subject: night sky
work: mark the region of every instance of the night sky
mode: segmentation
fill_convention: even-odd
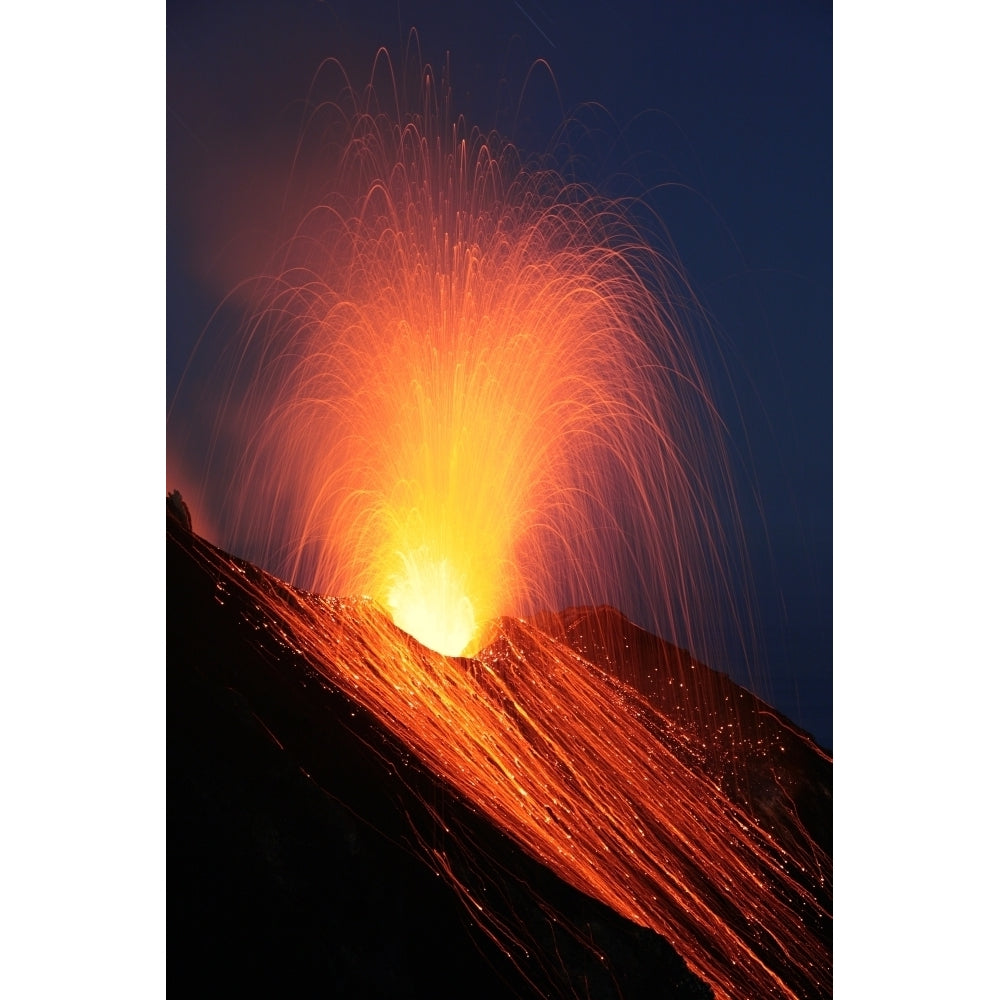
[[[604,108],[606,134],[593,136],[592,148],[606,155],[593,178],[611,188],[625,177],[662,219],[701,302],[711,315],[719,362],[709,368],[733,440],[768,680],[759,693],[832,748],[832,16],[829,4],[783,2],[682,4],[533,2],[343,3],[277,0],[273,2],[169,3],[167,10],[167,401],[173,399],[192,348],[229,288],[264,265],[309,82],[324,56],[338,57],[355,81],[364,79],[381,44],[398,57],[411,26],[417,27],[424,60],[440,70],[448,52],[457,108],[482,127],[496,127],[529,153],[542,151],[565,112],[592,101]],[[193,501],[196,528],[213,540],[212,511],[199,511],[196,461],[173,439],[174,420],[197,420],[180,403],[168,429],[168,488],[179,486]],[[552,75],[527,71],[536,58],[546,60]],[[514,111],[526,78],[525,102]]]

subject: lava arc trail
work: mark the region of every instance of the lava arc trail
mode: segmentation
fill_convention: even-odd
[[[525,619],[546,609],[577,603],[656,607],[655,628],[706,657],[721,622],[737,614],[723,432],[677,302],[678,275],[650,246],[624,205],[521,157],[511,145],[450,118],[448,99],[422,71],[419,109],[402,111],[395,82],[381,104],[375,83],[343,104],[318,103],[303,133],[300,163],[316,155],[309,142],[336,149],[323,193],[302,217],[270,275],[249,283],[245,321],[231,346],[213,425],[219,449],[209,477],[226,479],[227,545],[309,591],[297,591],[200,550],[219,578],[221,600],[233,587],[249,597],[276,634],[408,746],[427,767],[535,858],[580,890],[667,939],[721,998],[829,996],[830,856],[803,837],[777,837],[705,769],[692,765],[689,733],[655,705]]]

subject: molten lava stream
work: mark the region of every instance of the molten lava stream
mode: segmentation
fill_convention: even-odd
[[[829,913],[823,906],[830,869],[806,851],[795,857],[712,784],[680,761],[671,748],[672,722],[573,652],[529,626],[509,619],[496,623],[497,637],[476,659],[447,658],[421,646],[399,631],[371,601],[337,601],[275,591],[255,594],[290,645],[301,650],[339,688],[364,707],[438,775],[537,860],[623,916],[662,935],[719,997],[820,997],[830,995]],[[246,587],[245,577],[233,575],[233,585]]]

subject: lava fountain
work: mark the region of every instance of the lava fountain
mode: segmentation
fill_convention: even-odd
[[[390,100],[380,105],[376,82],[339,104],[318,103],[302,134],[337,154],[322,174],[327,185],[298,223],[271,275],[256,279],[215,424],[241,429],[224,504],[227,545],[314,592],[373,596],[404,630],[446,655],[475,652],[483,642],[482,624],[494,618],[587,602],[656,610],[644,623],[704,653],[714,648],[703,611],[726,601],[727,561],[719,497],[726,495],[723,431],[680,314],[677,273],[632,220],[628,203],[607,198],[537,162],[525,163],[512,144],[451,119],[447,94],[424,69],[417,111],[403,111],[385,53],[375,63],[390,75]]]

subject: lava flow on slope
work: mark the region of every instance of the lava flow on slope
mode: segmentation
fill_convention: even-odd
[[[246,699],[260,724],[322,786],[330,755],[297,737],[296,710],[277,704],[273,692],[295,690],[302,716],[331,699],[348,708],[340,717],[363,718],[373,768],[411,797],[406,812],[411,840],[434,870],[449,882],[487,940],[543,995],[594,995],[591,979],[574,975],[565,955],[518,914],[496,873],[514,864],[494,857],[489,875],[473,830],[493,829],[518,847],[533,865],[670,945],[716,997],[824,997],[832,995],[831,943],[832,899],[829,841],[829,758],[802,733],[748,693],[606,609],[577,609],[531,623],[507,618],[492,623],[492,638],[475,658],[448,657],[428,650],[397,628],[377,605],[366,599],[336,600],[298,591],[253,566],[224,554],[168,516],[168,609],[171,670],[192,659]],[[261,654],[254,672],[212,640],[225,620],[239,631],[240,644]],[[540,897],[543,877],[519,875],[513,881],[539,904],[553,926],[567,926],[557,904]],[[589,922],[584,950],[599,967],[609,961]],[[630,987],[624,961],[610,979],[620,996],[648,995]],[[640,662],[653,691],[627,679]],[[698,995],[662,981],[666,995]],[[429,823],[413,819],[413,801],[421,803]],[[194,632],[195,644],[177,637]]]

